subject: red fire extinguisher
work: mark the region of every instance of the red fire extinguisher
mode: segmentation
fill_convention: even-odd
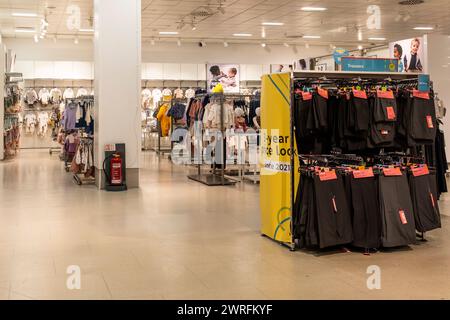
[[[113,185],[122,185],[123,183],[122,170],[123,162],[121,157],[120,154],[115,154],[111,156],[110,165],[110,184]]]

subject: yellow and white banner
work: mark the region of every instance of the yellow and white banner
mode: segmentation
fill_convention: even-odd
[[[292,243],[291,224],[292,215],[291,200],[291,180],[290,171],[299,172],[291,167],[290,154],[297,151],[291,149],[291,136],[290,132],[291,82],[290,73],[264,75],[262,79],[261,102],[261,147],[260,152],[261,170],[260,193],[261,221],[261,233],[275,240],[286,243]],[[296,176],[295,191],[298,184],[298,172]]]

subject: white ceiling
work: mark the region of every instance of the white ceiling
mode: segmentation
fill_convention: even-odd
[[[320,35],[321,39],[307,41],[311,44],[358,44],[358,28],[362,29],[363,37],[361,44],[370,44],[369,37],[385,37],[388,41],[402,39],[422,34],[425,32],[412,29],[417,26],[434,26],[434,32],[450,34],[450,0],[427,0],[422,4],[414,6],[400,6],[397,0],[317,0],[305,1],[281,0],[222,0],[225,10],[225,14],[218,12],[218,0],[142,0],[142,32],[143,40],[160,39],[159,31],[178,31],[180,35],[166,36],[162,39],[170,38],[194,41],[202,40],[260,42],[276,43],[295,42],[304,43],[303,35]],[[66,25],[67,17],[66,8],[71,4],[79,5],[82,13],[82,28],[89,28],[93,9],[93,0],[0,0],[0,27],[4,37],[30,37],[34,35],[14,33],[16,27],[32,27],[39,28],[39,18],[13,18],[10,13],[22,10],[37,12],[43,17],[46,13],[49,24],[48,37],[73,37],[78,33],[68,30]],[[367,16],[367,6],[373,4],[380,5],[382,12],[382,30],[367,30],[366,24]],[[214,14],[207,18],[196,18],[197,29],[193,31],[190,25],[191,19],[190,13],[202,6],[207,6]],[[300,9],[305,6],[318,6],[328,8],[326,12],[305,12]],[[265,26],[266,39],[262,38],[262,22],[283,22],[283,26]],[[233,36],[234,33],[250,33],[254,35],[250,38],[240,39]],[[183,20],[187,23],[185,27],[179,30],[179,22]],[[404,16],[409,17],[407,21],[402,20]],[[45,9],[52,6],[56,8]]]

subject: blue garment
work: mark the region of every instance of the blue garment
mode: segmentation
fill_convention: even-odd
[[[66,107],[64,111],[64,121],[63,126],[65,131],[74,130],[76,127],[76,115],[78,106],[79,105],[71,101]]]

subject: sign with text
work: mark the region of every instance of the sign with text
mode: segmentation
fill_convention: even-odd
[[[342,57],[342,71],[363,72],[398,72],[398,60],[396,59],[372,58],[358,57]]]

